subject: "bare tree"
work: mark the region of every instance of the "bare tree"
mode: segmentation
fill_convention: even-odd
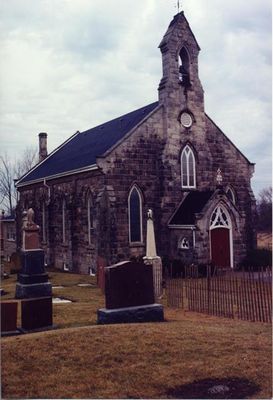
[[[258,224],[258,229],[262,231],[269,232],[272,230],[272,187],[267,187],[269,188],[264,188],[259,194],[259,196],[257,202]]]
[[[14,168],[14,172],[15,174],[14,179],[18,179],[20,178],[34,166],[38,161],[38,152],[36,147],[30,146],[25,148],[20,159],[16,162],[15,163]]]
[[[14,185],[14,180],[18,179],[34,166],[38,160],[38,151],[33,147],[27,147],[23,152],[21,157],[13,162],[12,162],[10,157],[6,154],[0,156],[0,204],[3,210],[7,211],[10,215],[13,214],[14,208],[16,205],[16,199],[17,199],[15,186]]]
[[[0,203],[3,209],[8,211],[11,215],[16,198],[14,186],[14,168],[6,153],[4,156],[0,156],[0,164],[1,162],[0,169]]]

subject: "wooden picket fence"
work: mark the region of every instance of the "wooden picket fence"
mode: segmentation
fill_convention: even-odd
[[[166,278],[166,285],[167,304],[171,307],[180,307],[187,310],[223,317],[234,318],[256,322],[261,322],[272,323],[272,272],[270,268],[263,268],[258,271],[237,271],[229,270],[225,271],[218,269],[212,272],[208,266],[206,277],[200,277],[196,268],[192,267],[187,267],[181,278]]]

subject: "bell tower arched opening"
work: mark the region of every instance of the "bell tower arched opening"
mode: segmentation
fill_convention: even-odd
[[[185,47],[182,47],[180,51],[178,61],[179,59],[179,80],[182,86],[187,87],[191,86],[190,79],[190,64],[188,52]]]

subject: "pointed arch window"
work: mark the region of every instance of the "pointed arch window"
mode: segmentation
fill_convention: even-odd
[[[189,87],[190,85],[190,65],[188,52],[185,47],[182,47],[179,54],[179,79],[182,85],[186,87]]]
[[[196,188],[196,166],[195,157],[193,152],[189,145],[187,145],[183,150],[181,156],[181,172],[182,184],[182,188]]]
[[[142,229],[142,198],[140,190],[135,186],[131,189],[128,199],[129,222],[129,239],[130,243],[138,242],[142,242],[143,238]]]
[[[66,203],[64,198],[62,201],[62,239],[63,245],[66,241]]]
[[[210,224],[210,229],[219,228],[223,227],[224,228],[231,228],[231,221],[228,213],[225,208],[221,205],[218,205],[213,212],[211,217]]]
[[[87,216],[88,234],[88,244],[90,245],[92,241],[93,220],[93,202],[91,194],[89,193],[87,197]]]

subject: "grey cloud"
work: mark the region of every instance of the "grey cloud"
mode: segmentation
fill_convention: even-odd
[[[161,77],[161,55],[157,47],[172,17],[176,12],[175,3],[164,0],[141,0],[134,2],[127,0],[111,0],[104,2],[97,0],[43,0],[2,0],[1,8],[2,22],[2,41],[0,73],[3,105],[1,111],[2,147],[16,151],[26,145],[37,142],[37,133],[43,130],[49,133],[48,143],[51,150],[77,130],[81,131],[156,100],[158,83]],[[230,138],[246,155],[250,160],[257,163],[257,172],[253,180],[255,191],[263,180],[264,186],[271,182],[270,150],[265,158],[263,148],[270,149],[271,137],[271,84],[271,80],[270,5],[268,0],[250,0],[246,5],[245,0],[231,0],[227,2],[216,0],[189,0],[182,5],[202,50],[200,56],[200,75],[205,92],[206,111]]]

